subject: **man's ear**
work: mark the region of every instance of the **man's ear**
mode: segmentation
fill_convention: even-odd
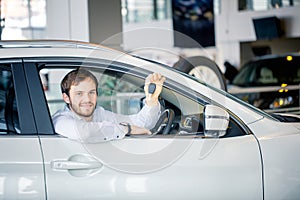
[[[64,103],[70,104],[70,100],[69,96],[65,93],[61,94],[63,95],[63,100],[66,102]]]

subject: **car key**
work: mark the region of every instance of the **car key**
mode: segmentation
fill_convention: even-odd
[[[154,83],[150,83],[148,87],[148,92],[149,94],[153,94],[155,92],[156,88],[156,84]]]

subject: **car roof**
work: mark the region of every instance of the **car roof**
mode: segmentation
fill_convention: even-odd
[[[300,53],[292,52],[293,53],[279,54],[270,54],[256,57],[247,62],[247,63],[252,62],[267,60],[276,59],[280,59],[284,58],[284,60],[287,56],[298,57],[300,58]]]
[[[140,59],[138,59],[126,53],[97,44],[90,43],[86,42],[66,40],[8,40],[6,41],[0,41],[0,58],[20,58],[43,57],[67,57],[90,58],[95,58],[114,61],[120,61],[129,64],[142,66],[150,63]]]
[[[83,56],[92,55],[91,52],[94,51],[99,51],[103,53],[108,52],[111,54],[124,54],[124,53],[101,45],[90,43],[78,41],[60,40],[8,40],[6,41],[0,41],[0,49],[1,53],[0,56],[1,58],[8,57],[16,57],[14,56],[23,57],[44,56],[48,55],[57,56],[62,55],[66,56],[70,56],[74,55],[79,56],[83,54]],[[81,54],[78,55],[76,54],[80,51]],[[23,50],[26,49],[26,51]]]
[[[115,51],[115,50],[103,46],[99,44],[90,43],[81,41],[65,40],[1,40],[0,43],[0,48],[39,48],[37,47],[44,48],[57,48],[62,47],[66,48],[67,47],[72,48],[76,48],[95,49],[104,49],[108,50]]]

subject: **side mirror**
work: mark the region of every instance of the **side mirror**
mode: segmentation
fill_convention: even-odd
[[[206,105],[204,109],[204,135],[207,137],[212,137],[217,138],[225,135],[228,127],[229,121],[229,115],[227,111],[217,106],[213,105]]]

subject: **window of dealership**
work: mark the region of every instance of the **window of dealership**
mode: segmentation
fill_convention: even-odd
[[[1,0],[1,25],[3,29],[2,36],[2,40],[15,39],[28,39],[43,38],[45,37],[46,19],[46,0]]]

